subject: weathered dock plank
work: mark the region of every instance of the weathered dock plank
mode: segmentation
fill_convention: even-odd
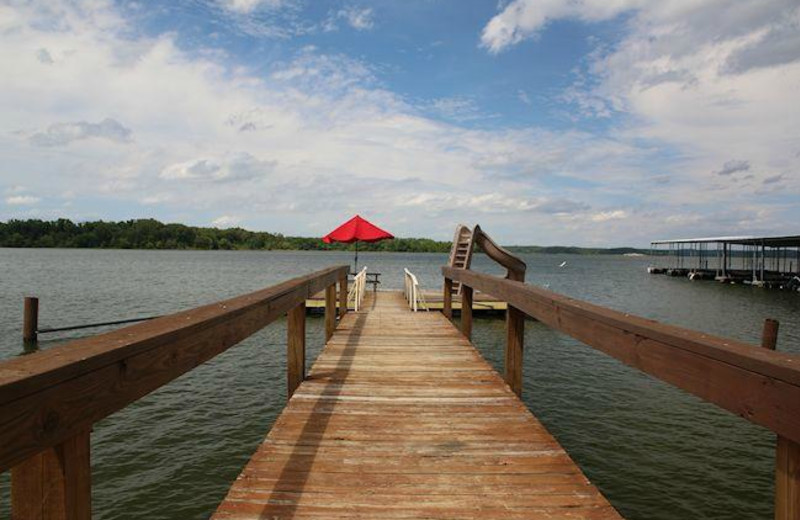
[[[305,518],[445,519],[617,519],[621,518],[552,437],[469,342],[441,313],[411,313],[399,292],[370,294],[362,312],[346,314],[314,365],[307,379],[297,388],[273,428],[232,487],[213,518],[233,520]]]
[[[475,292],[473,296],[472,306],[474,314],[480,315],[487,314],[500,314],[507,309],[507,303],[485,293]],[[443,290],[428,290],[423,292],[425,302],[425,306],[421,306],[421,310],[440,311],[443,309]],[[308,299],[306,303],[307,309],[312,312],[322,312],[325,307],[325,296],[324,292],[319,292]],[[459,295],[453,295],[452,300],[452,309],[461,311],[462,306],[462,297]],[[349,310],[354,309],[351,303]]]

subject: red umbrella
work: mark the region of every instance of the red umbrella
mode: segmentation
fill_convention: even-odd
[[[356,243],[355,260],[355,265],[357,270],[358,249],[357,246],[358,241],[369,242],[375,242],[386,239],[394,239],[393,235],[379,228],[373,224],[357,215],[352,218],[322,238],[325,243],[339,242],[344,243]]]

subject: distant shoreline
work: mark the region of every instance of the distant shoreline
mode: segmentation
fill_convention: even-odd
[[[123,250],[198,250],[291,251],[354,251],[354,244],[325,244],[319,237],[292,237],[276,233],[248,231],[241,228],[220,229],[189,226],[174,223],[166,224],[153,219],[143,219],[114,222],[96,221],[75,223],[67,219],[48,221],[32,219],[0,222],[0,248],[88,249]],[[420,238],[397,238],[375,243],[358,243],[358,252],[389,252],[450,253],[451,242]],[[628,247],[604,248],[589,248],[569,246],[506,246],[509,251],[524,254],[632,255],[647,255],[647,250]]]

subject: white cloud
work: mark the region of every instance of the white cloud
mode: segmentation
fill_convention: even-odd
[[[567,232],[574,243],[645,243],[655,235],[681,227],[666,220],[671,215],[706,215],[699,225],[764,225],[784,209],[765,210],[757,201],[747,200],[741,212],[708,214],[709,198],[724,196],[727,207],[776,185],[790,194],[797,186],[793,160],[782,153],[794,134],[786,123],[794,106],[785,99],[775,128],[738,127],[737,119],[714,120],[699,101],[680,106],[691,83],[663,92],[674,83],[654,81],[668,76],[648,75],[648,66],[664,63],[663,52],[692,65],[696,49],[651,51],[638,55],[626,44],[595,56],[594,69],[585,71],[593,80],[577,89],[611,107],[642,116],[641,122],[606,134],[526,128],[470,129],[461,124],[477,104],[441,102],[439,108],[463,119],[438,120],[424,116],[430,110],[388,90],[380,81],[380,72],[363,61],[309,47],[282,63],[260,63],[258,71],[242,67],[220,53],[191,54],[181,50],[173,33],[139,38],[111,3],[76,4],[53,1],[0,8],[0,65],[16,72],[0,81],[0,146],[4,185],[25,185],[31,192],[5,193],[6,197],[37,195],[40,214],[78,215],[50,205],[67,189],[77,194],[71,211],[91,213],[90,199],[112,200],[119,214],[148,215],[195,224],[216,223],[297,234],[311,233],[322,222],[337,222],[351,213],[365,212],[398,234],[450,238],[454,222],[479,220],[499,241],[559,243]],[[746,190],[697,188],[729,178],[714,174],[732,160],[748,160],[752,166]],[[680,147],[679,162],[662,162],[658,142],[671,126],[686,134],[668,142]],[[750,58],[736,65],[736,73],[714,72],[729,77],[749,78],[753,74],[774,74],[774,66],[754,67]],[[98,129],[110,115],[123,131],[102,132]],[[46,48],[54,63],[42,64],[34,50]],[[753,142],[774,142],[772,159]],[[703,92],[714,102],[721,85]],[[789,88],[772,76],[770,88]],[[645,102],[642,98],[658,90],[658,98]],[[626,65],[641,74],[623,75]],[[760,80],[747,88],[755,96]],[[20,215],[5,208],[1,217]],[[712,63],[728,64],[726,54]],[[257,17],[268,5],[249,13]],[[658,196],[648,189],[658,183]]]
[[[232,215],[222,215],[212,220],[211,225],[217,228],[228,228],[236,226],[240,224],[241,220],[240,218]]]
[[[224,8],[236,13],[247,14],[255,11],[260,8],[270,8],[274,9],[286,4],[287,0],[219,0],[220,5]]]
[[[436,99],[431,103],[431,107],[434,112],[445,119],[461,123],[471,121],[483,119],[489,117],[482,112],[480,108],[473,98],[461,96],[448,97]]]
[[[239,153],[231,154],[221,158],[202,158],[169,165],[161,172],[160,177],[169,180],[193,180],[223,182],[232,182],[247,181],[265,177],[276,167],[275,161],[263,161],[257,159],[249,153]]]
[[[348,24],[353,28],[357,30],[368,30],[374,28],[374,14],[372,8],[358,8],[354,6],[350,6],[337,12],[339,17],[345,19]]]
[[[627,10],[638,7],[645,0],[513,0],[498,14],[491,19],[484,28],[481,35],[481,45],[493,53],[498,53],[509,47],[535,35],[550,22],[557,19],[576,19],[584,21],[597,21],[610,19]]]
[[[645,147],[663,156],[652,180],[659,188],[644,189],[632,183],[631,191],[648,210],[649,227],[658,228],[656,220],[676,213],[707,217],[693,223],[688,233],[695,234],[702,225],[712,233],[792,231],[783,223],[797,219],[797,212],[778,198],[800,196],[800,143],[800,105],[795,101],[800,82],[800,7],[795,0],[729,0],[644,2],[635,0],[601,1],[540,1],[516,0],[504,7],[484,28],[480,45],[495,54],[528,38],[535,38],[551,21],[568,19],[590,22],[612,19],[624,13],[616,41],[596,43],[572,85],[561,98],[575,108],[574,119],[601,117],[614,121],[612,135],[621,142],[636,143],[640,154]],[[749,208],[747,218],[717,217],[711,213],[718,206]],[[666,219],[670,226],[690,226],[687,220]]]
[[[7,205],[24,206],[33,205],[37,203],[41,200],[40,198],[28,195],[15,195],[4,198]]]
[[[608,211],[603,211],[591,214],[589,218],[594,222],[605,222],[611,220],[615,220],[624,219],[629,216],[628,212],[621,210],[612,210]]]
[[[331,10],[326,18],[319,26],[314,28],[314,30],[318,29],[327,32],[337,31],[339,28],[339,22],[342,20],[352,28],[358,31],[365,31],[373,29],[375,24],[374,13],[373,8],[364,8],[351,5],[338,10]]]
[[[49,147],[66,145],[72,142],[92,138],[100,138],[119,143],[125,143],[130,142],[131,130],[114,119],[107,118],[97,123],[88,123],[84,121],[67,123],[56,123],[49,126],[46,130],[33,134],[30,138],[30,142],[37,146]]]

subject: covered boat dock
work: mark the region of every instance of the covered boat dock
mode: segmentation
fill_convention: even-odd
[[[686,276],[693,280],[700,279],[716,280],[725,283],[742,283],[766,287],[787,288],[797,290],[800,286],[800,235],[786,235],[784,236],[730,236],[661,240],[651,241],[651,252],[653,262],[647,271],[653,274],[666,274],[672,276]]]

